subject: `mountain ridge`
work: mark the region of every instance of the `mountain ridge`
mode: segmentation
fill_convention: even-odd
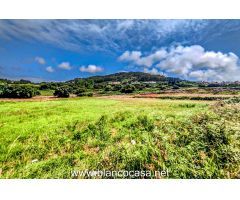
[[[92,80],[97,83],[106,82],[114,82],[116,81],[121,82],[125,80],[137,81],[139,82],[154,81],[158,82],[159,81],[181,81],[181,78],[167,77],[163,75],[155,75],[143,72],[117,72],[119,73],[115,73],[106,75],[99,76],[101,75],[95,76],[93,76],[85,78],[76,78],[72,80],[65,82],[71,82],[79,80]]]

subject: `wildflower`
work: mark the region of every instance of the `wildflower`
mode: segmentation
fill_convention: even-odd
[[[35,159],[30,162],[32,163],[38,162],[38,159]]]
[[[136,141],[135,140],[131,140],[131,144],[134,145],[136,144]]]

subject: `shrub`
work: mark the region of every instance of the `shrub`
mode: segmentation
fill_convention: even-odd
[[[44,83],[41,83],[40,87],[38,88],[41,90],[45,90],[50,89],[48,84]]]
[[[61,87],[62,88],[57,88],[54,92],[54,96],[61,97],[65,97],[66,98],[70,96],[70,94],[67,88]]]
[[[76,95],[80,97],[85,96],[90,96],[88,97],[93,96],[93,92],[86,92],[88,91],[84,88],[80,88],[76,90],[75,93]]]
[[[129,84],[125,86],[121,89],[122,94],[123,93],[133,93],[135,90],[135,86]]]
[[[229,97],[219,96],[160,96],[156,98],[163,99],[179,100],[202,100],[211,101],[222,100],[229,99]],[[136,98],[138,98],[137,95]]]
[[[113,89],[111,85],[107,85],[104,89],[104,91],[112,91]]]
[[[87,90],[84,88],[78,88],[74,93],[79,96],[79,94],[85,93]]]
[[[0,87],[0,97],[5,98],[30,98],[34,96],[39,95],[39,91],[34,88],[35,87],[20,85],[10,85],[12,86],[6,85],[4,85]]]
[[[171,88],[175,89],[179,89],[181,88],[177,85],[173,85],[173,87]]]
[[[167,88],[167,86],[165,85],[160,85],[159,88],[161,90],[166,90]]]
[[[224,101],[224,103],[229,104],[233,104],[240,103],[240,98],[238,97],[235,97],[231,98],[227,100]]]
[[[113,86],[112,91],[117,91],[121,90],[121,86],[122,85],[118,84]]]
[[[81,93],[77,93],[77,96],[81,97],[85,96],[92,97],[93,96],[93,92],[85,92]]]

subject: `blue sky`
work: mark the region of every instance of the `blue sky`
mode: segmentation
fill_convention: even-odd
[[[0,78],[18,79],[22,78],[34,81],[63,81],[72,79],[78,77],[86,77],[96,75],[101,75],[124,71],[141,71],[156,74],[161,74],[191,80],[206,81],[235,81],[240,80],[240,66],[239,62],[240,50],[240,20],[0,20]]]

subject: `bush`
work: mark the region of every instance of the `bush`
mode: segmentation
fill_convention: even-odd
[[[160,96],[156,98],[163,99],[179,100],[202,100],[209,101],[224,100],[229,99],[229,97],[219,96]],[[136,98],[138,98],[137,96]]]
[[[177,85],[173,85],[173,87],[171,88],[175,89],[179,89],[181,88]]]
[[[78,88],[74,93],[77,95],[83,93],[87,92],[88,91],[84,88]]]
[[[93,96],[93,92],[86,92],[88,91],[84,88],[80,88],[76,90],[75,93],[76,95],[80,97],[85,96]]]
[[[84,92],[82,93],[78,93],[77,96],[81,97],[85,96],[92,97],[93,95],[93,93],[91,92]]]
[[[16,85],[10,85],[12,86],[6,85],[2,85],[4,86],[0,86],[0,97],[3,98],[30,98],[34,96],[39,95],[39,91],[35,89],[36,88],[30,86]]]
[[[88,91],[84,88],[79,88],[79,89],[75,91],[75,94],[80,97],[85,96],[90,96],[88,97],[93,96],[93,92],[86,92]]]
[[[105,86],[104,91],[112,91],[113,89],[111,85],[106,85],[106,88]]]
[[[224,103],[229,104],[235,104],[240,103],[240,98],[238,97],[235,97],[231,98],[227,100],[224,101]]]
[[[133,93],[135,90],[135,86],[129,84],[125,86],[121,89],[122,94],[123,93]]]
[[[165,85],[160,85],[159,88],[161,90],[166,90],[167,88],[167,86]]]
[[[67,98],[71,95],[70,94],[67,88],[62,88],[64,87],[60,88],[57,88],[54,92],[54,96],[60,97],[64,97]]]

